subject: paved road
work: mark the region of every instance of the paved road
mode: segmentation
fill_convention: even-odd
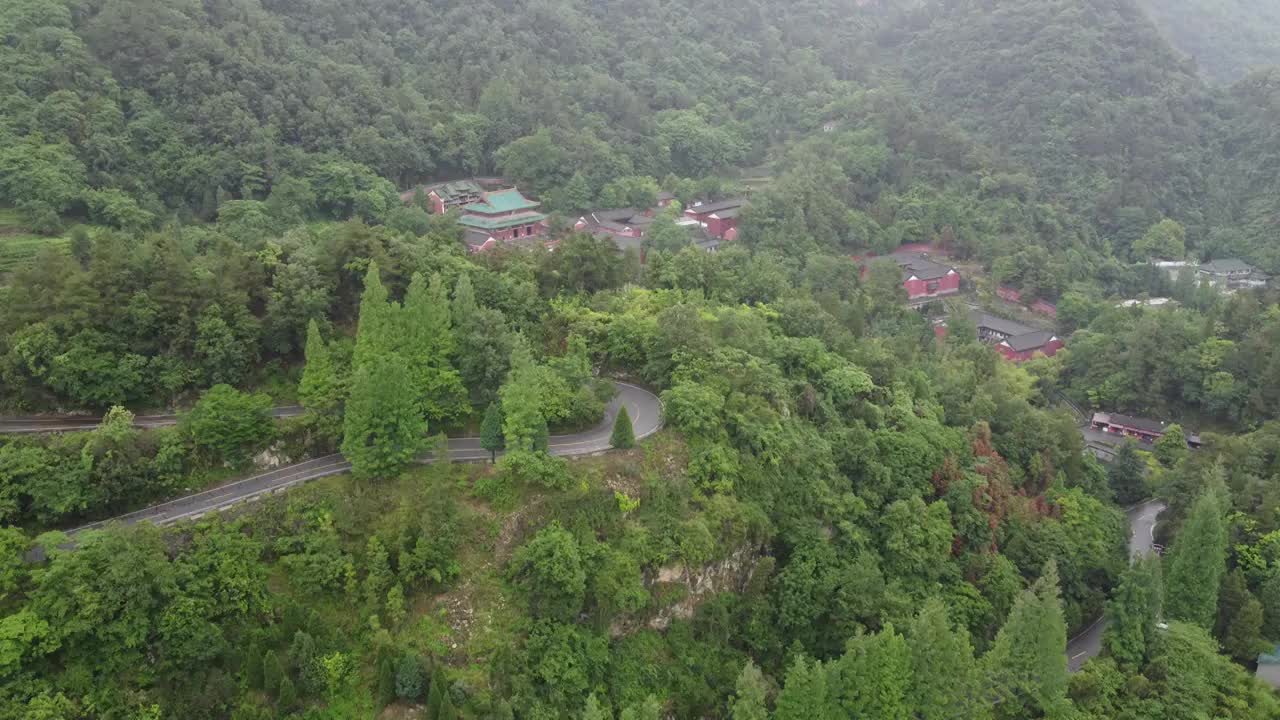
[[[147,521],[163,526],[198,517],[243,503],[253,501],[305,482],[350,471],[351,465],[339,453],[276,469],[131,513],[70,530],[69,535],[98,528],[110,522],[132,523]],[[643,388],[615,381],[618,393],[607,406],[604,420],[594,428],[578,433],[550,437],[549,449],[552,454],[563,456],[581,456],[609,450],[613,423],[621,407],[625,405],[632,419],[635,435],[638,440],[657,432],[662,426],[661,406],[658,398]],[[478,438],[449,439],[447,451],[452,461],[469,461],[488,459],[490,453],[480,447]],[[418,461],[425,463],[433,459],[433,454],[425,454]]]
[[[37,415],[35,416],[16,416],[0,417],[0,434],[37,434],[94,430],[100,423],[103,417],[87,415]],[[135,416],[135,425],[142,428],[154,428],[178,425],[181,416],[176,414]],[[273,408],[270,412],[273,417],[282,418],[300,416],[305,410],[300,406],[284,406]]]
[[[1150,500],[1127,510],[1127,514],[1131,529],[1129,544],[1130,561],[1153,552],[1154,532],[1158,516],[1166,507],[1162,500]],[[1078,671],[1087,661],[1100,653],[1102,648],[1102,639],[1106,624],[1105,615],[1097,620],[1083,632],[1071,640],[1067,645],[1068,667],[1071,672]]]

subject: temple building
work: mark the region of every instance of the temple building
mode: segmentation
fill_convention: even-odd
[[[515,188],[482,193],[479,200],[463,206],[459,223],[469,231],[479,231],[501,242],[544,234],[547,216],[539,211],[539,203],[527,198]]]

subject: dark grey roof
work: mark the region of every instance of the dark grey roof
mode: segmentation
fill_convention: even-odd
[[[1053,331],[1034,331],[1009,337],[1004,342],[1010,346],[1015,352],[1023,352],[1036,349],[1044,346],[1049,343],[1051,339],[1055,337]]]
[[[617,222],[625,222],[634,216],[643,213],[635,208],[615,208],[611,209],[599,209],[592,212],[591,215],[597,222],[601,223],[610,221]]]
[[[665,191],[659,191],[656,197],[659,202],[671,200],[675,200],[675,196],[673,193]]]
[[[1151,433],[1163,433],[1168,428],[1165,423],[1153,420],[1120,414],[1112,413],[1110,421],[1111,425],[1120,425],[1133,428]]]
[[[591,234],[598,239],[612,241],[617,246],[619,250],[624,250],[629,247],[642,248],[644,241],[642,238],[632,237],[614,232],[603,226],[599,226],[590,230]]]
[[[913,275],[922,280],[931,280],[940,278],[945,276],[954,269],[952,266],[940,264],[919,253],[903,252],[890,255],[903,271],[903,280],[907,279]]]
[[[743,208],[739,206],[723,210],[714,211],[716,212],[712,213],[721,219],[729,219],[737,217]]]
[[[1253,273],[1256,269],[1253,266],[1237,258],[1226,258],[1213,261],[1200,266],[1200,271],[1206,273],[1217,275]]]
[[[715,213],[732,209],[739,208],[746,205],[746,199],[734,199],[708,203],[704,203],[700,205],[693,205],[686,209],[698,214],[706,214]]]
[[[630,227],[629,225],[621,222],[607,221],[601,221],[598,226],[600,229],[608,231],[612,233],[625,233]]]
[[[914,276],[921,280],[934,280],[945,276],[951,272],[953,268],[924,260],[918,261],[904,267],[904,279]]]
[[[974,324],[980,329],[984,328],[1008,336],[1016,336],[1034,332],[1036,329],[1006,318],[999,317],[979,310],[972,310],[971,315]]]
[[[464,231],[464,240],[467,245],[477,247],[483,244],[491,237],[491,233],[473,229],[468,229]]]

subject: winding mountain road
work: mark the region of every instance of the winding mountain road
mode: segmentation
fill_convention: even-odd
[[[0,417],[0,434],[36,434],[65,432],[88,431],[97,428],[102,420],[102,416],[80,415],[36,415],[34,416],[14,416]],[[181,416],[176,414],[135,416],[134,425],[141,428],[157,428],[177,425]],[[284,406],[270,409],[271,416],[278,418],[288,418],[302,415],[305,409],[300,406]]]
[[[135,512],[82,526],[67,532],[71,535],[99,528],[109,523],[131,524],[144,521],[163,526],[199,517],[263,497],[312,480],[348,472],[352,467],[341,454],[333,454],[269,471],[149,507]],[[589,430],[572,434],[552,436],[549,442],[549,453],[560,456],[582,456],[608,450],[614,421],[621,407],[626,406],[631,419],[637,441],[658,431],[662,425],[661,401],[652,393],[632,384],[614,381],[618,393],[607,406],[603,421]],[[457,438],[448,440],[447,451],[451,461],[472,461],[489,459],[489,452],[480,447],[478,438]],[[427,453],[417,460],[421,463],[431,462],[435,454]]]
[[[1159,514],[1166,508],[1165,502],[1158,500],[1150,500],[1126,510],[1131,530],[1129,549],[1131,561],[1148,554],[1154,551],[1154,531]],[[1094,623],[1067,643],[1068,670],[1075,673],[1090,659],[1098,655],[1102,649],[1102,640],[1106,624],[1105,615],[1098,618]]]

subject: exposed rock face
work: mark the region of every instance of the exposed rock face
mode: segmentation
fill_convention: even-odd
[[[254,457],[253,461],[256,468],[263,470],[270,470],[293,462],[289,456],[282,442],[277,442]]]
[[[660,607],[645,618],[631,618],[615,623],[612,631],[617,636],[643,627],[660,630],[668,627],[673,619],[686,619],[693,615],[698,606],[719,592],[743,592],[751,582],[764,551],[762,547],[753,544],[741,547],[727,557],[699,568],[689,568],[682,565],[670,565],[660,568],[654,576],[646,578],[645,585]]]

